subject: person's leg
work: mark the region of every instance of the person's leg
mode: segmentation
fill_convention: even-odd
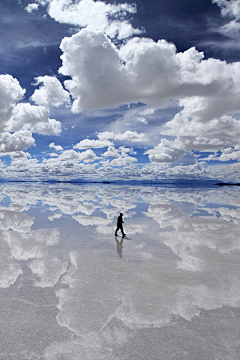
[[[119,229],[119,227],[117,227],[117,229],[115,231],[115,236],[117,236],[117,233]]]
[[[120,229],[122,233],[122,236],[125,236],[125,234],[123,230],[123,229],[122,225]]]

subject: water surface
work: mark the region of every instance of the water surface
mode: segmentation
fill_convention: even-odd
[[[46,184],[13,184],[0,185],[0,293],[1,305],[0,328],[1,360],[22,359],[134,360],[239,359],[240,317],[240,189],[236,187],[188,188],[145,186]],[[128,239],[115,238],[116,220],[121,211],[124,215],[124,228]]]

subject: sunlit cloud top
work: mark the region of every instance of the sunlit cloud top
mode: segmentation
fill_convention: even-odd
[[[3,72],[0,76],[0,104],[1,116],[0,135],[1,175],[2,179],[61,180],[157,180],[173,178],[196,179],[213,179],[225,181],[239,181],[240,137],[240,88],[239,33],[240,5],[239,0],[197,0],[192,8],[192,2],[184,0],[184,13],[177,3],[170,9],[165,0],[158,2],[151,0],[147,6],[140,3],[116,3],[88,0],[38,0],[34,2],[25,0],[14,4],[6,2],[0,5],[2,30],[0,52],[3,59]],[[155,11],[161,21],[150,16]],[[199,21],[199,34],[194,25]],[[172,26],[177,15],[179,20]],[[8,13],[8,20],[3,16]]]

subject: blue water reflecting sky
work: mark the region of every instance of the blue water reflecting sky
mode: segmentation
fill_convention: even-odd
[[[0,268],[1,328],[6,330],[1,335],[1,349],[2,359],[128,359],[238,359],[240,288],[240,242],[239,238],[240,216],[239,187],[175,188],[142,186],[46,184],[13,184],[0,185]],[[121,211],[124,215],[124,228],[128,238],[114,237],[117,217]]]

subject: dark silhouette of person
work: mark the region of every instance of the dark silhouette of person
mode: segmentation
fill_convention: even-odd
[[[123,236],[120,242],[117,238],[116,236],[115,238],[117,245],[117,252],[120,258],[122,258],[122,254],[123,242]]]
[[[115,232],[115,236],[117,236],[118,229],[119,230],[121,230],[123,238],[125,235],[126,235],[123,230],[123,222],[124,224],[123,218],[122,220],[123,215],[121,212],[119,216],[118,215],[117,224],[117,228]]]

